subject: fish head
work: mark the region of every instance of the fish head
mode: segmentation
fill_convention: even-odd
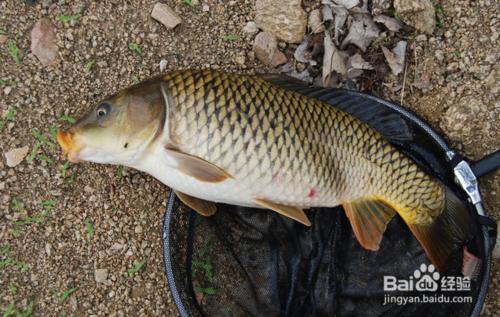
[[[70,128],[58,131],[57,138],[59,143],[71,162],[87,161],[104,164],[120,164],[132,167],[136,161],[140,159],[147,148],[163,130],[166,112],[161,89],[161,83],[156,80],[151,80],[131,87],[100,102]]]

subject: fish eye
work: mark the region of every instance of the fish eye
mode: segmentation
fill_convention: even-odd
[[[109,113],[111,108],[110,104],[106,103],[101,103],[96,110],[97,117],[99,118],[103,118]]]

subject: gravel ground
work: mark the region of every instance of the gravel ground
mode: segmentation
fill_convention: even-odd
[[[0,237],[2,266],[0,273],[0,309],[5,312],[11,302],[20,311],[26,311],[32,303],[35,316],[176,315],[163,274],[161,237],[162,216],[168,189],[150,177],[133,170],[90,164],[64,166],[60,151],[45,141],[33,162],[24,161],[14,168],[8,168],[2,154],[0,162]],[[176,30],[168,30],[149,17],[154,1],[135,0],[128,4],[118,0],[88,1],[41,1],[31,7],[20,1],[0,1],[0,27],[20,50],[20,64],[14,63],[4,42],[0,48],[0,111],[5,114],[9,108],[16,108],[15,116],[7,122],[0,135],[0,153],[26,145],[31,149],[38,143],[32,131],[36,128],[52,142],[50,128],[64,126],[64,114],[78,117],[106,95],[158,73],[160,60],[167,60],[167,69],[211,67],[244,72],[267,71],[252,55],[252,38],[241,31],[246,22],[253,19],[253,1],[200,0],[194,7],[175,0],[166,1],[184,20]],[[433,36],[417,36],[409,51],[412,56],[407,73],[404,104],[428,120],[450,140],[452,145],[473,160],[500,148],[500,129],[498,47],[498,7],[495,1],[449,1],[443,2],[442,25]],[[30,52],[30,32],[36,21],[47,16],[55,24],[60,55],[58,64],[44,68]],[[487,209],[496,220],[500,219],[500,202],[498,198],[500,173],[483,178],[481,184]],[[498,262],[494,262],[490,292],[483,315],[492,316],[500,312],[500,279]],[[391,86],[404,80],[404,76],[386,79],[384,95],[392,96]],[[63,22],[57,20],[58,15],[81,15],[77,21]],[[130,42],[140,44],[141,54],[129,49]],[[237,41],[224,41],[224,35],[240,35]],[[32,224],[14,224],[30,215]],[[91,70],[84,68],[94,60]]]

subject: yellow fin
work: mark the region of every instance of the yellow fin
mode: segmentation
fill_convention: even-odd
[[[211,216],[215,213],[217,209],[216,208],[215,203],[204,200],[194,197],[188,195],[178,191],[175,191],[176,196],[185,204],[198,213],[203,216]]]
[[[279,204],[263,199],[256,199],[255,202],[259,205],[266,208],[270,209],[282,215],[286,216],[299,222],[307,226],[312,226],[309,220],[305,214],[302,209],[296,207],[283,205]]]
[[[166,148],[168,154],[172,156],[176,160],[178,164],[178,169],[182,172],[199,180],[205,182],[216,183],[221,182],[227,179],[232,177],[230,174],[221,168],[201,158],[188,154],[182,152],[171,148]]]
[[[376,198],[370,197],[365,197],[351,202],[347,202],[342,204],[357,239],[360,244],[366,249],[374,251],[378,250],[380,242],[387,225],[396,213],[392,208]]]
[[[457,245],[462,245],[467,238],[470,231],[470,223],[471,223],[469,211],[452,190],[446,187],[445,192],[445,206],[443,212],[438,216],[429,224],[408,224],[409,228],[420,243],[425,251],[428,257],[436,268],[440,271],[445,270],[448,259]]]

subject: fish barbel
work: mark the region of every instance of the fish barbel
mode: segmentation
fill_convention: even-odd
[[[438,269],[443,269],[454,244],[464,240],[468,230],[468,212],[461,204],[456,196],[438,180],[425,173],[418,165],[392,145],[377,131],[345,111],[295,92],[284,89],[261,77],[227,73],[211,70],[187,70],[172,72],[128,88],[105,100],[67,131],[58,132],[58,140],[71,161],[89,161],[108,164],[122,164],[148,173],[175,190],[182,201],[203,215],[211,215],[216,211],[214,202],[271,209],[307,225],[311,225],[303,210],[312,207],[330,207],[342,205],[360,244],[366,249],[377,250],[386,226],[396,213],[400,215],[421,244],[431,260]]]

